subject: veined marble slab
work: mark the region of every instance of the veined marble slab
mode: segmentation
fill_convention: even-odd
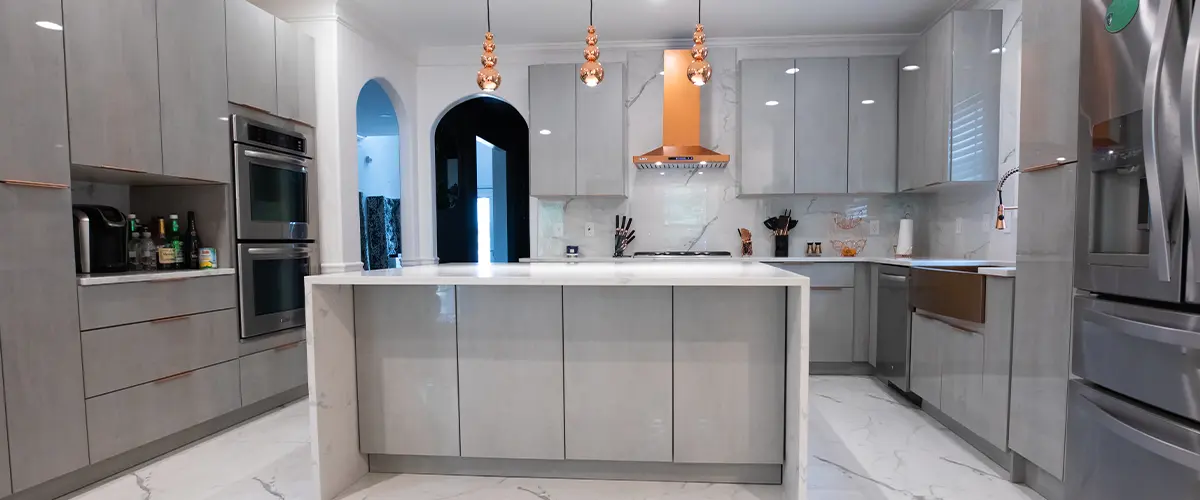
[[[593,257],[572,258],[562,257],[543,257],[520,259],[524,263],[635,263],[651,261],[656,262],[682,262],[695,263],[699,262],[718,263],[742,262],[783,263],[872,263],[910,267],[980,266],[999,267],[1014,267],[1016,262],[1007,261],[923,258],[849,257],[764,257],[639,257],[635,258]]]
[[[751,261],[707,262],[703,265],[692,262],[651,261],[647,262],[529,263],[473,264],[454,264],[307,276],[306,283],[312,285],[509,285],[590,286],[808,286],[809,278],[768,265]]]
[[[219,268],[213,269],[166,271],[149,271],[107,274],[85,274],[77,276],[78,286],[87,286],[158,281],[226,275],[231,275],[235,273],[234,268]]]
[[[1014,278],[1016,275],[1016,267],[982,267],[977,271],[980,274],[999,277]]]

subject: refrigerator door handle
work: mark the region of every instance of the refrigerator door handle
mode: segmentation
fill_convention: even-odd
[[[1179,179],[1170,169],[1181,166],[1172,161],[1172,145],[1168,141],[1175,137],[1163,137],[1172,131],[1162,120],[1171,118],[1164,116],[1172,112],[1172,103],[1163,102],[1169,98],[1163,94],[1172,90],[1163,88],[1163,72],[1182,67],[1182,56],[1175,44],[1169,42],[1181,37],[1176,1],[1165,1],[1160,3],[1155,36],[1151,49],[1144,88],[1143,103],[1144,116],[1143,141],[1150,210],[1150,231],[1149,254],[1151,265],[1157,273],[1159,280],[1166,282],[1172,281],[1169,215],[1174,210],[1177,199]],[[1167,81],[1180,81],[1168,77]]]
[[[1191,349],[1200,349],[1200,333],[1148,323],[1098,311],[1085,306],[1079,310],[1080,318],[1084,320],[1116,331],[1126,335],[1154,342]]]
[[[1185,190],[1189,224],[1189,233],[1193,239],[1200,236],[1200,143],[1200,130],[1197,126],[1200,86],[1200,9],[1195,9],[1192,15],[1184,60],[1181,96],[1181,116],[1183,159],[1183,182]],[[1200,265],[1200,245],[1192,244],[1192,265]],[[1193,273],[1196,280],[1200,282],[1200,273]]]
[[[1195,471],[1200,471],[1200,455],[1190,450],[1186,449],[1147,433],[1126,422],[1106,409],[1088,393],[1084,392],[1082,395],[1085,402],[1092,406],[1096,418],[1102,425],[1121,438],[1154,454]]]

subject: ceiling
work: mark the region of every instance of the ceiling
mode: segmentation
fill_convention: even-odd
[[[807,35],[844,35],[909,34],[922,32],[938,17],[954,5],[957,0],[709,0],[703,3],[704,24],[710,37],[773,37]],[[486,25],[484,0],[340,0],[351,5],[402,43],[417,47],[481,44]],[[498,44],[544,44],[582,42],[588,20],[588,0],[491,0],[492,28]],[[697,0],[601,0],[596,2],[594,22],[603,47],[604,42],[645,40],[690,39],[697,13]]]

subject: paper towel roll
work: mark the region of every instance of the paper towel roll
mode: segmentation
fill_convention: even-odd
[[[911,257],[913,250],[913,219],[901,219],[896,248],[896,257]]]

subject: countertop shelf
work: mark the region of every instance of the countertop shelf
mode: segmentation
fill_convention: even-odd
[[[158,281],[166,281],[227,275],[235,274],[234,268],[218,268],[214,269],[168,271],[151,271],[105,274],[93,274],[77,275],[78,286],[89,286]]]

